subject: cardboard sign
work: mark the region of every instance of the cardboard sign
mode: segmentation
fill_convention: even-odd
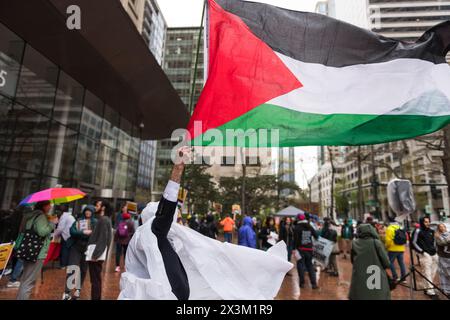
[[[15,243],[13,242],[11,243],[6,243],[0,244],[0,280],[6,268],[9,260],[13,251],[13,250]]]
[[[314,241],[313,249],[313,257],[317,263],[321,265],[322,268],[326,268],[328,264],[329,258],[332,252],[334,246],[333,242],[319,236],[318,240]]]
[[[136,214],[137,212],[137,204],[138,203],[134,202],[127,201],[126,206],[127,204],[127,209],[129,213],[133,213]]]
[[[241,209],[240,205],[236,204],[232,205],[232,210],[233,214],[241,214]]]

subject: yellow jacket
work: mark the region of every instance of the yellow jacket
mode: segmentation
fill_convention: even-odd
[[[385,246],[388,252],[404,252],[405,250],[405,245],[398,245],[394,243],[395,231],[400,228],[400,226],[395,224],[392,224],[387,227],[386,231],[385,242]]]

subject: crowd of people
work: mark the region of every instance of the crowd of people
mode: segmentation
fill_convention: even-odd
[[[114,215],[111,205],[106,200],[97,200],[91,205],[84,205],[77,216],[65,205],[54,206],[48,201],[37,202],[33,207],[27,206],[21,207],[10,216],[16,219],[8,221],[10,231],[5,242],[15,241],[15,245],[8,271],[9,279],[6,288],[18,288],[17,300],[28,300],[48,258],[51,244],[57,244],[59,252],[59,267],[66,270],[65,283],[61,283],[62,300],[78,300],[88,271],[91,285],[91,300],[98,300],[102,299],[102,271],[112,243],[115,244],[116,272],[120,272],[121,257],[125,257],[128,244],[140,223],[138,215],[129,213],[126,204],[122,205],[120,211]],[[33,252],[34,246],[38,249]],[[21,216],[19,220],[16,216]]]
[[[390,299],[392,289],[399,284],[406,284],[408,272],[405,262],[405,253],[410,242],[418,268],[425,277],[417,278],[423,292],[435,300],[438,296],[432,283],[441,288],[444,293],[450,294],[450,234],[442,222],[435,231],[430,226],[430,217],[424,217],[408,231],[392,217],[387,224],[376,222],[370,216],[363,222],[355,222],[351,219],[345,219],[341,224],[329,218],[315,219],[307,213],[285,218],[240,216],[235,213],[222,216],[208,214],[203,216],[192,214],[186,221],[179,216],[178,223],[183,224],[207,237],[247,247],[266,251],[280,241],[285,241],[287,249],[287,261],[294,262],[299,276],[299,287],[305,288],[308,276],[311,289],[319,289],[319,272],[324,271],[332,277],[339,277],[338,255],[352,262],[352,272],[349,299]],[[48,253],[51,241],[60,243],[59,266],[66,269],[66,282],[61,284],[62,298],[66,300],[78,300],[88,271],[91,284],[91,299],[96,300],[102,298],[102,271],[110,244],[114,243],[115,271],[120,273],[130,240],[141,223],[138,214],[130,214],[125,203],[115,215],[108,202],[99,200],[91,205],[84,205],[79,214],[75,215],[64,206],[52,209],[51,203],[47,201],[37,203],[32,210],[28,207],[23,208],[21,220],[11,213],[18,226],[15,250],[10,265],[8,288],[18,288],[17,299],[24,300],[29,299]],[[334,244],[325,267],[317,263],[314,256],[315,242],[320,236]],[[381,287],[377,290],[367,285],[368,269],[371,265],[381,269]],[[39,252],[28,252],[27,240],[34,235],[43,240],[39,245]],[[71,280],[75,272],[79,272],[79,280],[73,286]],[[439,281],[433,282],[438,273]]]
[[[345,218],[341,224],[327,217],[320,221],[312,219],[308,213],[281,219],[276,224],[274,217],[268,216],[263,221],[259,218],[247,216],[237,220],[229,215],[217,222],[211,213],[198,222],[198,217],[194,215],[187,224],[206,236],[216,239],[222,226],[225,242],[232,242],[232,230],[236,229],[238,237],[236,244],[258,249],[266,250],[279,241],[284,241],[288,249],[288,262],[295,255],[300,289],[305,287],[307,272],[312,290],[318,288],[319,275],[322,269],[332,277],[339,277],[338,255],[341,255],[344,260],[349,259],[352,264],[352,273],[349,299],[391,299],[391,292],[398,284],[407,285],[408,271],[405,262],[405,253],[410,241],[418,269],[426,277],[417,277],[417,288],[433,299],[438,299],[437,292],[431,282],[446,294],[450,294],[450,234],[443,223],[438,224],[436,231],[430,228],[430,218],[426,216],[420,219],[419,224],[414,224],[412,229],[408,230],[393,218],[389,218],[389,223],[377,222],[369,215],[364,222]],[[333,248],[329,256],[327,265],[324,269],[316,263],[314,257],[314,242],[320,237],[333,242]],[[382,271],[379,291],[367,286],[368,270],[369,266],[376,266]],[[437,273],[440,279],[435,283]],[[411,231],[411,240],[408,232]]]

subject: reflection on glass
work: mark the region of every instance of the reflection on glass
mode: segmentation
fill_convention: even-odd
[[[90,184],[94,184],[97,159],[99,148],[99,143],[82,135],[80,135],[78,142],[77,156],[75,169],[75,173],[74,178],[79,181]]]
[[[133,159],[129,158],[128,162],[127,179],[126,187],[126,191],[131,192],[135,192],[136,190],[136,183],[138,168],[139,163],[137,159]]]
[[[120,190],[125,190],[128,174],[127,170],[128,166],[128,158],[125,154],[117,153],[116,158],[116,167],[114,179],[114,188]]]
[[[0,209],[4,210],[16,208],[19,203],[28,195],[37,191],[40,190],[39,179],[37,174],[30,173],[22,171],[11,170],[7,170],[3,171],[3,173],[0,169]]]
[[[77,133],[69,128],[53,121],[49,136],[45,166],[45,173],[50,176],[68,180],[72,179],[75,156],[75,148],[77,141]]]
[[[113,185],[113,181],[115,168],[115,150],[101,144],[98,156],[98,162],[96,176],[96,182],[101,188],[108,189],[112,189]]]
[[[34,49],[27,44],[26,48],[18,86],[17,91],[16,99],[24,105],[45,115],[50,117],[54,103],[55,91],[58,73],[58,68],[52,63]]]
[[[14,121],[15,125],[14,131],[11,138],[13,147],[11,156],[7,163],[9,167],[15,168],[32,172],[40,173],[45,156],[45,152],[50,123],[50,119],[25,107],[15,104],[11,116],[11,121]]]
[[[117,148],[117,142],[119,130],[118,128],[119,126],[120,117],[118,113],[111,109],[109,106],[105,105],[104,114],[104,118],[102,132],[102,144],[103,144],[111,148]]]
[[[22,40],[3,25],[0,23],[0,93],[8,96],[13,97],[15,93],[20,67],[20,63],[25,45]]]
[[[0,165],[4,165],[8,160],[8,156],[11,149],[12,138],[14,126],[14,122],[11,118],[12,105],[9,99],[8,99],[0,95]]]
[[[66,74],[65,72],[61,71],[58,81],[58,87],[56,95],[54,110],[53,115],[53,119],[70,127],[75,130],[78,130],[82,110],[84,93],[84,88],[77,82]]]

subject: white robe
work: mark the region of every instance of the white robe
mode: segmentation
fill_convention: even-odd
[[[172,223],[168,238],[179,257],[184,267],[188,277],[190,292],[189,300],[213,300],[217,299],[232,300],[261,300],[272,299],[277,295],[285,275],[293,266],[287,259],[287,250],[284,241],[279,243],[266,252],[259,250],[222,242],[206,237],[195,231],[176,223]],[[149,221],[140,226],[129,243],[126,258],[126,271],[122,274],[120,283],[121,289],[119,299],[130,299],[145,300],[158,299],[167,300],[176,299],[166,274],[162,256],[158,248],[157,239],[151,228],[154,216]]]

